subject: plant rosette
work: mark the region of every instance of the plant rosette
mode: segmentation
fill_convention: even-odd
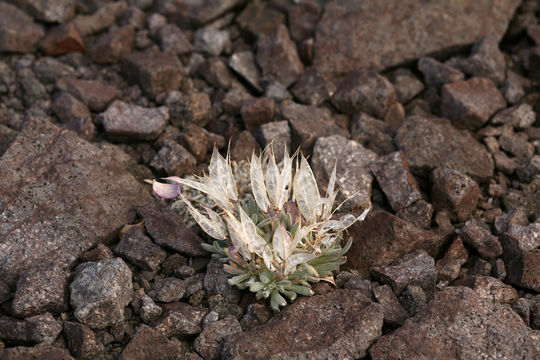
[[[173,176],[164,178],[165,182],[151,181],[155,195],[165,199],[181,198],[185,203],[189,212],[204,232],[215,239],[212,244],[204,243],[203,247],[223,263],[224,268],[231,276],[229,283],[241,289],[248,289],[256,294],[257,298],[270,298],[270,307],[276,311],[287,304],[286,298],[293,302],[299,295],[312,296],[311,284],[322,280],[334,283],[333,271],[346,261],[345,254],[351,246],[352,238],[342,245],[344,231],[354,223],[365,219],[369,208],[358,217],[348,214],[333,220],[333,215],[339,207],[332,209],[338,192],[335,188],[336,174],[335,165],[329,180],[325,197],[320,195],[315,177],[305,157],[296,153],[291,156],[285,150],[282,162],[278,164],[270,147],[259,156],[253,154],[249,163],[251,191],[250,199],[246,202],[240,201],[229,157],[225,158],[214,148],[207,175],[191,180]],[[217,212],[207,207],[192,204],[181,192],[182,186],[190,187],[207,195],[216,205]]]

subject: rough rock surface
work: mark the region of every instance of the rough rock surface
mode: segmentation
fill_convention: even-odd
[[[37,120],[28,124],[20,135],[0,160],[0,176],[7,180],[0,183],[0,254],[0,276],[12,284],[22,270],[41,264],[70,265],[83,253],[104,239],[111,238],[123,224],[129,223],[135,218],[131,206],[149,194],[108,152],[99,149],[66,130],[62,130],[45,120]]]
[[[180,359],[182,351],[180,347],[150,327],[142,324],[135,335],[124,349],[118,360],[134,360],[157,359],[161,360],[174,359]]]
[[[43,27],[33,22],[32,18],[15,6],[2,2],[0,5],[0,52],[13,52],[24,53],[33,51],[44,34]]]
[[[535,359],[540,356],[540,334],[527,327],[518,315],[507,306],[483,299],[472,290],[464,287],[449,287],[435,295],[434,299],[413,318],[408,321],[399,329],[388,335],[383,336],[369,350],[372,360],[389,359],[422,358],[436,359],[474,358],[483,357],[492,359],[505,358]]]
[[[501,1],[496,7],[488,0],[477,1],[473,4],[466,0],[448,2],[441,0],[425,3],[412,0],[395,0],[382,2],[373,0],[359,2],[352,0],[334,0],[327,4],[325,11],[317,27],[314,65],[322,71],[334,74],[348,73],[359,68],[375,68],[380,70],[422,57],[428,54],[447,51],[472,44],[487,34],[493,34],[498,40],[505,33],[508,23],[519,3],[511,0]]]
[[[383,323],[384,312],[381,305],[373,303],[357,290],[337,290],[326,294],[299,299],[275,316],[266,324],[255,328],[250,331],[227,338],[224,345],[223,359],[329,359],[360,358],[366,355],[366,350],[376,338],[380,336]]]

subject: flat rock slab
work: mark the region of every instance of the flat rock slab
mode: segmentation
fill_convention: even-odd
[[[336,0],[328,3],[316,32],[314,65],[321,71],[338,75],[350,72],[360,68],[372,68],[381,70],[434,53],[441,53],[472,44],[491,33],[498,41],[502,37],[514,12],[521,1],[509,0],[502,0],[495,3],[490,0],[471,1],[467,0],[446,1],[440,0],[421,2],[414,0],[367,1],[345,0]]]
[[[326,294],[300,299],[285,308],[282,312],[275,316],[266,324],[255,328],[249,331],[231,336],[225,340],[223,352],[223,359],[332,359],[351,359],[362,358],[373,341],[381,335],[384,315],[383,306],[372,302],[363,295],[362,291],[339,289]]]
[[[13,285],[21,271],[39,265],[53,264],[67,266],[73,263],[77,257],[101,241],[109,239],[125,224],[135,219],[131,206],[144,198],[150,199],[148,192],[110,154],[83,140],[70,131],[62,130],[45,120],[37,120],[28,124],[21,134],[0,159],[0,210],[0,277]]]
[[[372,360],[387,359],[437,359],[441,360],[452,359],[536,359],[540,358],[540,332],[531,330],[513,310],[507,305],[502,305],[482,298],[469,288],[461,287],[449,287],[436,295],[433,301],[426,306],[414,317],[406,321],[402,327],[392,333],[381,338],[369,350]]]
[[[492,176],[494,166],[492,158],[484,146],[474,139],[469,132],[458,130],[445,120],[436,118],[426,118],[419,116],[412,116],[406,119],[398,131],[395,140],[397,146],[404,154],[408,162],[411,172],[416,175],[427,177],[434,168],[444,167],[456,170],[467,175],[480,182],[484,181]]]

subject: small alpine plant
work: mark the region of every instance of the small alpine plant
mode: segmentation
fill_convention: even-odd
[[[169,199],[180,197],[185,203],[190,213],[205,233],[214,239],[213,244],[203,243],[203,247],[223,263],[224,268],[231,276],[229,283],[243,289],[249,288],[259,298],[270,298],[270,306],[276,311],[287,304],[286,298],[293,302],[298,295],[313,296],[310,284],[322,280],[334,283],[332,272],[347,259],[343,256],[351,246],[352,239],[348,239],[345,246],[341,245],[344,231],[355,222],[365,218],[370,209],[366,209],[358,218],[348,213],[339,219],[332,219],[334,212],[333,206],[338,192],[335,188],[336,174],[335,166],[330,177],[325,197],[321,196],[311,168],[303,155],[291,155],[285,150],[282,162],[278,165],[271,149],[267,149],[260,156],[252,155],[250,163],[251,196],[248,201],[240,201],[229,158],[225,158],[214,148],[207,175],[191,180],[173,176],[164,178],[167,183],[151,180],[155,194],[162,198]],[[205,194],[215,202],[217,211],[203,206],[199,209],[181,194],[181,186],[193,188]]]

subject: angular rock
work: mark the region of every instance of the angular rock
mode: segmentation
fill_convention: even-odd
[[[146,236],[142,227],[143,226],[133,226],[122,232],[120,236],[120,240],[114,250],[119,256],[132,263],[144,270],[154,271],[158,269],[160,264],[165,260],[167,253],[159,246],[152,242],[152,240]]]
[[[94,329],[102,329],[108,326],[120,323],[124,320],[124,307],[128,305],[132,298],[133,287],[131,278],[132,274],[129,268],[121,258],[115,258],[113,259],[107,259],[96,262],[83,263],[77,270],[73,281],[70,286],[71,293],[71,297],[70,301],[75,310],[74,315],[80,322]]]
[[[87,106],[82,103],[74,96],[67,92],[61,92],[55,96],[51,105],[52,109],[61,122],[66,123],[76,119],[86,118],[90,118],[91,114]]]
[[[510,125],[514,127],[523,129],[529,127],[535,122],[536,118],[535,113],[532,106],[528,104],[521,104],[503,110],[494,115],[491,120],[491,123],[497,125]]]
[[[365,221],[356,223],[349,228],[349,234],[353,239],[353,243],[351,248],[347,254],[347,263],[343,265],[343,269],[354,269],[363,275],[367,275],[372,267],[377,266],[385,266],[405,255],[419,249],[424,249],[430,253],[434,252],[438,238],[435,233],[417,228],[412,224],[395,216],[383,211],[378,210],[369,213]]]
[[[165,173],[170,176],[180,176],[186,173],[189,173],[193,171],[197,163],[197,161],[191,153],[182,146],[171,140],[166,140],[162,147],[152,160],[149,165],[157,171],[163,173]]]
[[[445,84],[454,82],[459,80],[463,80],[465,76],[462,72],[448,65],[440,63],[440,62],[432,58],[428,57],[424,57],[419,59],[418,64],[418,68],[424,76],[424,80],[428,86],[434,87],[438,89]]]
[[[372,270],[372,275],[380,282],[390,285],[393,291],[398,295],[409,285],[415,285],[420,286],[429,297],[434,293],[437,276],[434,259],[424,250],[420,250],[413,253],[408,254],[395,261],[391,265],[383,267],[377,267]]]
[[[283,86],[288,87],[295,82],[299,75],[304,72],[304,67],[298,55],[295,43],[290,39],[288,29],[283,25],[279,25],[267,35],[260,35],[257,45],[257,50],[256,59],[258,64],[262,70],[263,76],[269,81],[275,81],[281,83]]]
[[[113,28],[108,32],[100,36],[89,50],[90,57],[94,62],[102,64],[118,62],[123,56],[132,52],[133,44],[135,37],[135,28],[131,25],[127,25],[119,28]]]
[[[540,267],[540,249],[537,248],[540,246],[540,226],[537,222],[527,226],[511,225],[506,233],[501,236],[501,242],[504,250],[503,257],[506,266],[507,274],[506,281],[511,284],[528,288],[538,292],[540,288],[540,279],[538,275]]]
[[[156,301],[168,303],[178,301],[184,296],[187,286],[187,285],[183,280],[171,277],[156,280],[152,286],[152,290],[149,292],[149,296]]]
[[[261,82],[260,75],[259,71],[255,63],[255,56],[252,51],[246,50],[248,51],[243,51],[234,53],[230,58],[228,64],[230,68],[234,71],[251,86],[259,92],[262,92]]]
[[[235,304],[239,302],[241,297],[241,291],[235,286],[229,285],[228,280],[230,277],[228,273],[223,269],[223,265],[219,262],[215,261],[211,261],[207,266],[206,273],[204,277],[204,290],[207,292],[208,296],[219,295],[226,301]]]
[[[41,268],[39,267],[26,270],[21,275],[17,283],[17,289],[15,292],[12,307],[13,315],[21,317],[27,317],[47,312],[56,313],[64,312],[68,310],[67,294],[67,288],[68,274],[58,267],[51,267]]]
[[[36,346],[30,347],[19,346],[5,349],[0,353],[0,358],[3,360],[36,360],[40,359],[53,360],[75,360],[70,354],[67,349],[60,348],[47,344],[40,344]]]
[[[183,77],[183,69],[181,64],[176,55],[159,51],[151,50],[146,52],[137,52],[124,56],[122,60],[122,70],[127,79],[132,83],[137,83],[145,94],[153,98],[159,95],[178,88]]]
[[[438,167],[445,167],[456,170],[469,176],[478,181],[484,181],[492,176],[493,164],[491,157],[484,147],[467,132],[458,130],[446,122],[440,122],[435,119],[430,119],[417,116],[407,117],[399,130],[395,139],[396,144],[406,157],[412,173],[416,175],[427,177],[430,171]]]
[[[508,129],[503,132],[499,138],[499,143],[502,149],[509,153],[513,155],[518,163],[523,163],[530,159],[534,155],[535,149],[533,145],[527,141],[527,135],[522,132],[516,133],[511,130],[512,129]]]
[[[265,92],[265,96],[273,99],[277,101],[291,100],[292,99],[292,95],[286,90],[288,89],[278,82],[272,82],[266,87]]]
[[[35,1],[37,0],[16,0],[17,6],[21,8],[36,19],[44,21],[44,22],[63,23],[75,16],[75,0]]]
[[[347,131],[339,126],[332,120],[328,111],[314,106],[308,106],[292,103],[282,104],[281,115],[289,121],[289,125],[292,132],[292,137],[293,149],[300,147],[304,153],[310,153],[318,137],[334,135],[339,135],[343,137],[348,136]]]
[[[242,318],[240,321],[243,330],[247,331],[257,326],[262,325],[267,323],[270,318],[271,318],[272,314],[270,309],[264,305],[256,303],[252,303],[254,304],[249,304],[246,310],[246,314]]]
[[[42,51],[47,55],[56,56],[76,52],[85,52],[85,44],[77,29],[73,23],[67,23],[52,28],[48,30],[44,38],[41,40],[39,45]]]
[[[238,134],[231,148],[231,158],[237,161],[246,160],[250,160],[253,153],[257,154],[261,151],[261,147],[253,135],[248,130],[244,130]]]
[[[195,48],[202,52],[206,53],[212,56],[219,56],[227,45],[230,44],[230,40],[228,31],[211,28],[201,28],[195,32],[194,39],[194,44]]]
[[[166,206],[157,202],[150,202],[137,205],[135,209],[139,216],[143,217],[145,228],[148,233],[157,244],[189,256],[203,256],[207,254],[205,250],[201,247],[202,239],[185,225],[177,214]]]
[[[540,356],[540,337],[523,323],[520,317],[507,306],[480,298],[473,290],[463,287],[448,287],[436,295],[433,301],[419,311],[417,316],[392,333],[382,337],[371,347],[369,352],[373,360],[386,359],[404,359],[422,357],[432,359],[452,359],[458,357],[473,359],[482,356],[489,358],[509,358],[534,359]]]
[[[478,220],[472,219],[465,223],[462,227],[456,230],[457,233],[462,236],[464,242],[477,250],[481,257],[487,260],[493,259],[501,255],[503,250],[500,242],[497,237],[492,235],[490,231],[481,226]]]
[[[194,335],[199,334],[202,330],[202,320],[208,312],[208,309],[199,307],[195,307],[187,304],[178,302],[180,303],[165,304],[163,308],[164,312],[162,316],[157,322],[154,328],[157,332],[166,337],[174,336],[179,337],[189,335]]]
[[[316,69],[311,68],[307,70],[302,74],[299,77],[297,81],[291,90],[293,94],[300,102],[304,104],[318,106],[333,96],[336,90],[336,88],[333,82],[329,81],[319,74]]]
[[[372,302],[363,295],[361,291],[338,289],[326,294],[299,299],[276,315],[266,324],[236,335],[226,338],[222,355],[224,359],[296,359],[300,358],[311,359],[329,359],[360,358],[364,356],[371,343],[381,335],[384,313],[382,306]]]
[[[401,209],[396,212],[396,215],[402,219],[411,223],[417,227],[420,228],[429,230],[431,228],[431,224],[433,215],[433,206],[429,203],[421,199],[417,201],[411,205],[405,208]]]
[[[270,34],[278,25],[286,23],[285,15],[281,12],[274,9],[266,3],[254,2],[250,2],[235,20],[241,28],[246,30],[253,36],[257,36],[260,34]]]
[[[43,343],[52,344],[58,336],[62,330],[62,325],[49,313],[45,313],[22,320],[15,319],[7,316],[2,316],[0,319],[0,339],[9,343],[22,344],[32,344]]]
[[[471,45],[487,34],[493,34],[496,40],[501,39],[515,10],[519,4],[511,0],[505,0],[495,7],[488,0],[476,1],[473,7],[468,0],[450,1],[438,0],[427,4],[411,0],[402,1],[396,0],[382,2],[374,0],[360,2],[344,0],[335,0],[327,4],[323,15],[317,26],[314,64],[318,69],[333,74],[345,74],[360,68],[373,68],[381,70],[431,54],[452,51],[456,48]],[[405,19],[402,21],[392,21],[392,19]]]
[[[107,138],[114,141],[151,141],[156,139],[165,128],[169,118],[169,113],[167,107],[151,108],[146,108],[116,100],[108,107],[106,111],[100,114],[98,118],[102,123]]]
[[[518,104],[525,94],[524,86],[525,87],[530,84],[530,80],[523,77],[519,75],[515,72],[509,69],[508,68],[506,79],[501,88],[501,90],[507,102],[511,104]]]
[[[245,103],[240,110],[240,113],[245,126],[247,130],[253,132],[261,125],[269,122],[273,120],[274,116],[275,108],[275,104],[274,100],[266,97],[261,97]]]
[[[431,177],[432,181],[431,200],[436,212],[447,210],[452,221],[463,222],[469,219],[476,208],[480,193],[479,185],[470,177],[455,170],[446,168],[436,168],[433,172]]]
[[[182,128],[186,127],[188,124],[193,123],[200,126],[205,126],[210,119],[212,103],[208,95],[204,93],[194,93],[182,94],[179,92],[173,91],[168,94],[164,104],[169,107],[170,118],[172,125]]]
[[[423,91],[425,87],[423,83],[417,78],[414,75],[409,69],[403,68],[398,68],[398,69],[389,74],[389,79],[393,85],[397,99],[400,103],[404,104],[410,101],[417,95]]]
[[[194,348],[204,359],[219,359],[220,357],[224,341],[227,336],[243,332],[240,324],[234,317],[230,316],[212,323],[205,327],[199,336],[195,339]]]
[[[236,83],[236,79],[223,60],[219,58],[215,57],[211,57],[206,60],[201,66],[199,70],[200,75],[210,84],[217,88],[220,88],[226,90],[233,86],[240,86]]]
[[[415,179],[409,172],[407,161],[401,152],[394,152],[372,163],[370,168],[387,198],[393,210],[397,211],[411,205],[416,201],[422,198]]]
[[[87,106],[93,111],[98,112],[104,111],[109,103],[121,96],[121,92],[117,88],[97,80],[90,80],[70,79],[65,82],[66,90]]]
[[[81,36],[84,36],[96,33],[106,29],[115,23],[116,19],[122,15],[127,10],[127,3],[123,0],[118,2],[110,2],[102,5],[98,5],[94,12],[90,15],[78,15],[73,19],[73,23],[77,28]]]
[[[265,148],[272,143],[273,145],[273,149],[276,159],[282,159],[285,147],[290,154],[292,149],[291,140],[291,131],[289,127],[288,122],[284,120],[285,121],[279,121],[271,122],[261,125],[256,131],[254,135],[257,140],[261,145],[262,148]]]
[[[183,351],[177,344],[169,340],[157,331],[146,325],[141,325],[130,342],[123,350],[118,360],[157,360],[180,359]]]
[[[5,151],[6,151],[16,138],[18,134],[18,132],[2,124],[0,124],[0,158]],[[289,144],[290,142],[290,133],[289,135]]]
[[[180,24],[200,26],[209,22],[217,18],[237,6],[243,3],[243,0],[212,0],[201,2],[194,2],[190,0],[160,0],[157,4],[157,11],[161,14],[165,15],[171,22],[177,22]]]
[[[159,41],[160,47],[163,52],[171,52],[175,54],[180,55],[189,53],[193,50],[193,46],[184,32],[174,24],[167,24],[159,29],[158,34]]]
[[[34,51],[38,43],[45,33],[42,26],[33,22],[33,19],[21,10],[16,7],[5,2],[0,2],[0,52],[9,52],[26,53]]]
[[[378,303],[382,305],[384,309],[384,321],[391,326],[401,326],[408,317],[408,313],[402,306],[394,293],[389,285],[383,285],[377,287],[373,289],[374,296]]]
[[[59,78],[67,78],[75,76],[75,69],[71,66],[64,63],[54,58],[48,57],[42,57],[34,62],[33,70],[36,75],[43,84],[52,84],[56,83]]]
[[[213,144],[210,144],[210,136],[200,127],[192,123],[183,128],[179,138],[180,142],[184,144],[187,148],[194,156],[198,162],[203,162],[209,149]]]
[[[395,151],[396,150],[392,139],[390,127],[388,123],[373,117],[363,112],[359,112],[352,117],[351,122],[351,139],[357,141],[365,147],[380,155],[385,155]]]
[[[105,350],[105,349],[101,341],[97,339],[95,334],[88,326],[75,322],[68,321],[64,323],[64,333],[67,339],[70,352],[79,359],[86,360],[96,359],[94,358]]]
[[[475,77],[468,80],[460,80],[443,86],[441,97],[441,114],[451,120],[456,127],[472,130],[476,130],[486,123],[495,112],[506,107],[506,102],[501,94],[491,80],[486,78]]]
[[[343,113],[351,115],[360,111],[368,113],[370,115],[383,120],[390,107],[396,100],[395,92],[391,83],[384,77],[372,71],[360,70],[350,75],[338,86],[336,91],[332,98],[332,103]]]
[[[533,181],[540,173],[540,155],[534,155],[524,164],[519,166],[516,170],[516,174],[521,182],[525,183],[529,183]]]
[[[419,311],[427,302],[426,295],[421,286],[415,285],[408,285],[403,291],[399,297],[399,301],[409,314],[411,316],[415,316]]]
[[[148,295],[144,294],[141,298],[142,302],[141,311],[141,318],[143,322],[148,324],[153,322],[159,318],[162,313],[162,308],[155,304],[155,302]]]
[[[369,169],[369,166],[378,159],[377,155],[356,142],[335,134],[334,136],[323,137],[319,138],[315,144],[311,163],[314,174],[318,182],[321,192],[325,191],[333,169],[336,167],[336,188],[340,189],[337,199],[338,202],[347,199],[346,208],[358,208],[365,209],[371,207],[371,194],[373,178]]]
[[[495,278],[488,276],[472,276],[465,281],[464,285],[469,287],[475,291],[479,298],[503,304],[508,304],[513,302],[518,299],[518,293],[512,286],[504,284],[503,282]]]
[[[300,42],[314,36],[316,25],[318,22],[322,13],[321,6],[315,2],[300,2],[288,7],[287,12],[291,36],[295,41]]]
[[[70,265],[83,253],[102,241],[112,238],[123,225],[134,221],[134,214],[130,206],[142,199],[150,199],[148,192],[113,157],[112,151],[99,149],[65,130],[61,130],[45,120],[35,120],[29,123],[0,160],[0,175],[5,181],[0,182],[0,225],[0,231],[3,246],[0,250],[0,276],[13,286],[21,271],[35,266],[54,264],[62,267]]]

